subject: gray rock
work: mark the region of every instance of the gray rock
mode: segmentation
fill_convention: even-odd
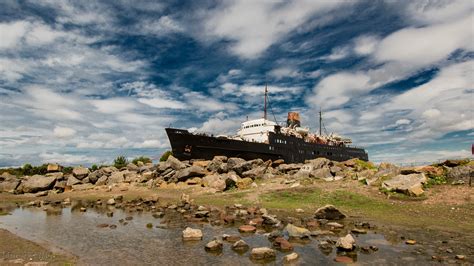
[[[222,251],[223,247],[223,245],[222,241],[216,239],[212,241],[211,241],[205,245],[205,250],[208,251],[214,251],[214,252],[218,251]]]
[[[208,171],[215,172],[219,172],[222,170],[225,170],[223,166],[221,165],[226,164],[226,166],[225,168],[227,168],[227,164],[224,162],[228,161],[226,156],[215,156],[211,162],[209,164],[207,168]],[[220,168],[222,167],[222,169]]]
[[[312,178],[329,179],[327,178],[331,179],[333,178],[333,174],[332,176],[330,169],[328,167],[324,167],[324,168],[314,170],[311,172],[310,173],[310,177]]]
[[[106,175],[101,176],[96,182],[95,185],[100,186],[102,185],[106,185],[107,184],[108,176]]]
[[[0,183],[0,192],[3,192],[14,193],[14,192],[20,184],[20,179],[14,178],[8,178],[8,179],[1,182]]]
[[[134,182],[138,180],[139,178],[139,174],[138,176],[137,172],[128,170],[127,172],[124,172],[124,181],[128,183]],[[143,172],[141,176],[142,178],[138,181],[142,183],[147,181],[151,179],[152,173],[150,172]]]
[[[303,165],[301,164],[281,164],[276,168],[278,173],[287,173],[291,171],[296,171],[302,168]]]
[[[266,247],[260,247],[258,248],[253,248],[251,252],[251,258],[257,260],[264,260],[275,259],[276,257],[276,251],[270,248]]]
[[[202,178],[202,181],[205,186],[208,187],[216,189],[218,191],[224,191],[226,187],[226,180],[219,175],[215,174],[213,175],[209,175]]]
[[[384,181],[381,187],[389,191],[394,191],[403,193],[409,195],[418,196],[423,194],[423,184],[427,182],[427,178],[426,178],[425,174],[421,173],[422,174],[399,175],[389,180]]]
[[[171,155],[170,155],[167,160],[166,163],[166,168],[171,168],[175,170],[178,170],[186,168],[186,165],[182,162],[178,160],[178,159]]]
[[[67,183],[66,184],[67,186],[71,186],[79,184],[81,184],[81,180],[78,179],[72,175],[69,175],[67,179]]]
[[[99,171],[100,171],[102,175],[106,175],[109,176],[113,173],[118,171],[118,169],[116,167],[112,166],[107,166],[109,167],[104,167],[99,169]]]
[[[326,205],[316,210],[314,217],[315,216],[316,219],[337,220],[343,219],[347,216],[345,215],[332,205]]]
[[[100,177],[101,175],[99,171],[100,170],[95,170],[97,171],[94,171],[88,175],[89,181],[93,184],[95,184]]]
[[[178,180],[179,181],[183,181],[183,182],[190,178],[195,177],[201,177],[205,175],[206,174],[205,169],[199,166],[192,166],[187,168],[179,170],[176,172],[173,178]]]
[[[72,171],[73,176],[80,180],[84,179],[90,172],[88,168],[82,167],[74,167]]]
[[[56,182],[53,188],[56,189],[60,191],[64,191],[65,188],[67,184],[67,181],[63,181],[65,180],[61,181],[56,181]]]
[[[232,245],[232,249],[235,251],[240,252],[245,252],[249,249],[249,245],[243,240],[238,240]]]
[[[266,171],[267,167],[265,166],[258,166],[247,171],[243,172],[241,176],[244,178],[250,178],[254,180],[260,178],[262,178]]]
[[[331,162],[330,160],[322,157],[314,159],[310,160],[308,160],[304,163],[307,164],[311,164],[314,168],[315,169],[319,169],[321,168],[330,166]]]
[[[56,178],[54,177],[48,177],[40,175],[34,175],[29,177],[22,181],[20,185],[18,186],[17,190],[21,191],[25,193],[35,193],[41,191],[48,190],[54,187],[55,181],[56,183]]]
[[[353,250],[354,248],[355,240],[351,234],[348,234],[344,237],[339,238],[337,242],[336,241],[336,246],[338,249],[345,250]]]
[[[244,162],[245,162],[245,160],[241,158],[231,157],[232,158],[228,158],[227,162],[227,166],[228,170],[232,170],[234,167]]]
[[[474,165],[465,165],[463,166],[457,166],[448,170],[447,173],[446,178],[447,176],[448,181],[464,181],[464,183],[469,183],[470,175],[474,175]]]
[[[125,181],[123,172],[114,172],[107,180],[107,185],[115,184],[117,183],[121,183]]]
[[[47,177],[51,176],[55,178],[56,178],[57,181],[63,180],[64,176],[65,175],[61,172],[51,172],[53,173],[48,173],[44,176],[49,176]]]
[[[132,171],[138,171],[138,166],[132,163],[128,163],[126,166],[127,170]]]
[[[292,238],[307,238],[310,236],[310,232],[308,229],[300,227],[295,226],[292,224],[288,224],[285,228],[284,230],[287,232],[289,237]]]
[[[193,229],[189,227],[187,227],[182,233],[183,240],[201,240],[203,236],[202,231],[199,229]]]

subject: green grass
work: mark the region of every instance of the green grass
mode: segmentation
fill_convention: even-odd
[[[298,189],[273,192],[260,196],[262,207],[270,209],[276,209],[292,211],[297,208],[307,209],[313,211],[322,206],[330,203],[351,216],[359,216],[387,223],[407,226],[428,227],[442,228],[455,231],[474,230],[474,223],[470,222],[474,219],[474,204],[469,203],[459,206],[465,210],[465,214],[445,215],[450,212],[450,206],[440,204],[435,206],[431,205],[423,205],[418,202],[412,202],[405,199],[397,199],[402,201],[396,201],[389,199],[370,197],[353,192],[338,190],[331,192],[323,191],[314,187],[314,189]]]

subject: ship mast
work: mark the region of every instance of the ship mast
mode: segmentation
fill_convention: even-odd
[[[322,112],[320,107],[319,116],[319,135],[322,136]]]
[[[266,83],[265,90],[264,105],[264,120],[268,119],[267,118],[267,91],[268,93],[267,89],[267,85]]]

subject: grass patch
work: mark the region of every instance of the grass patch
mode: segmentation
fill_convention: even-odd
[[[460,231],[469,230],[474,230],[474,224],[471,222],[474,218],[474,204],[468,203],[459,207],[465,210],[463,213],[454,213],[448,205],[423,205],[418,202],[410,202],[414,199],[399,201],[389,199],[369,197],[358,193],[341,190],[327,192],[317,188],[311,189],[298,189],[281,191],[277,191],[261,195],[262,206],[271,209],[293,210],[297,208],[307,209],[312,211],[326,204],[331,204],[352,216],[359,216],[387,223],[408,226],[427,227],[442,228],[446,230]],[[448,213],[453,213],[453,215],[445,215]],[[421,200],[417,198],[416,201]]]

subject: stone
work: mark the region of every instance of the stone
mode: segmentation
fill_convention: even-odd
[[[249,245],[243,240],[239,240],[233,244],[232,247],[233,250],[239,252],[245,252],[249,249]]]
[[[423,184],[427,182],[427,178],[426,178],[425,174],[421,173],[422,174],[399,175],[389,180],[384,181],[381,187],[389,191],[394,191],[403,193],[412,196],[419,196],[423,194]]]
[[[327,167],[323,167],[325,168],[317,169],[316,169],[310,172],[309,176],[312,178],[329,179],[327,178],[331,179],[333,178],[333,174],[332,176],[330,169]]]
[[[247,171],[243,172],[241,176],[244,178],[250,178],[254,180],[260,178],[262,178],[267,168],[266,166],[258,166]]]
[[[469,159],[462,159],[454,160],[450,159],[452,160],[447,160],[440,164],[449,167],[456,167],[465,164],[469,163]]]
[[[205,245],[205,250],[207,251],[211,251],[215,252],[218,251],[222,251],[223,247],[223,243],[219,240],[216,239],[216,240],[211,241]]]
[[[225,156],[215,156],[211,162],[210,161],[207,167],[207,170],[213,172],[218,172],[216,173],[223,172],[219,170],[224,170],[224,167],[220,167],[227,161],[227,157]]]
[[[455,256],[455,259],[460,260],[465,260],[466,258],[466,256],[464,255],[459,255],[459,254]]]
[[[61,166],[57,164],[48,164],[47,167],[47,172],[58,172],[62,171],[62,166]]]
[[[14,192],[20,184],[20,179],[12,178],[11,179],[5,180],[1,182],[0,183],[0,192],[14,193]]]
[[[446,176],[447,180],[451,182],[454,181],[462,181],[466,184],[469,183],[469,179],[471,178],[471,174],[474,173],[474,165],[466,165],[462,166],[459,166],[452,168],[448,170]]]
[[[280,165],[285,163],[284,159],[278,159],[272,162],[272,167],[278,167]]]
[[[102,185],[106,185],[107,184],[108,176],[106,175],[101,176],[96,182],[95,185],[100,186]]]
[[[256,231],[256,227],[251,225],[243,225],[238,228],[239,232],[244,233],[255,233]]]
[[[67,181],[66,185],[69,186],[78,185],[76,184],[80,184],[83,182],[72,175],[71,175],[67,177]]]
[[[239,180],[236,183],[237,188],[240,189],[247,189],[251,188],[251,183],[252,185],[253,181],[251,178],[243,178]]]
[[[366,180],[371,178],[375,175],[376,171],[377,170],[369,169],[368,170],[364,170],[360,172],[357,172],[356,175],[357,180],[361,181],[362,180]]]
[[[124,182],[124,176],[123,172],[114,172],[108,177],[107,181],[107,185],[110,185]]]
[[[267,225],[271,225],[275,227],[277,227],[282,223],[276,217],[276,216],[269,215],[267,214],[263,214],[262,216],[263,220],[263,224]]]
[[[33,175],[23,180],[17,188],[17,191],[20,191],[24,193],[35,193],[41,191],[48,190],[54,187],[55,181],[56,183],[56,178],[50,176],[50,177],[39,175]]]
[[[226,183],[224,179],[220,175],[216,174],[212,174],[214,175],[208,175],[202,178],[202,181],[205,186],[208,187],[216,189],[218,191],[224,191],[226,187]]]
[[[203,236],[202,231],[199,229],[193,229],[189,227],[187,227],[182,233],[183,240],[201,240]]]
[[[149,229],[153,228],[153,224],[151,223],[147,223],[146,226],[146,228],[150,228]]]
[[[222,239],[229,242],[234,243],[242,239],[241,238],[241,237],[237,235],[230,235],[224,234],[222,237]]]
[[[116,203],[115,199],[111,198],[112,199],[108,199],[106,203],[108,205],[115,205]]]
[[[294,252],[292,253],[287,255],[283,257],[283,262],[286,263],[290,263],[296,261],[299,257],[300,256],[296,253]]]
[[[287,173],[291,171],[296,171],[300,169],[301,169],[302,165],[300,164],[281,164],[276,168],[277,170],[277,172],[283,173]]]
[[[182,162],[178,160],[178,159],[171,155],[170,155],[167,160],[165,166],[166,164],[166,168],[172,168],[172,169],[177,171],[178,170],[186,168],[186,165]]]
[[[351,230],[352,233],[359,234],[367,234],[367,231],[368,230],[355,228]]]
[[[273,246],[274,246],[281,250],[282,251],[289,251],[293,250],[293,246],[289,241],[282,237],[276,237],[273,242]]]
[[[330,227],[334,229],[340,229],[344,227],[345,226],[336,222],[329,222],[325,225],[328,227]]]
[[[76,178],[80,180],[84,179],[90,172],[88,168],[82,167],[78,166],[80,167],[74,167],[72,171],[72,173],[74,176]]]
[[[190,178],[193,177],[201,177],[205,175],[207,173],[206,172],[203,167],[197,166],[192,166],[190,167],[178,170],[175,174],[173,178],[177,179],[179,181],[185,181]]]
[[[338,220],[342,219],[346,217],[346,215],[344,214],[335,207],[332,205],[324,205],[326,206],[320,208],[316,210],[315,214],[315,218],[318,219],[334,220]]]
[[[118,169],[116,167],[112,166],[107,166],[109,167],[104,167],[99,169],[99,170],[103,176],[104,174],[108,176],[109,176],[113,173],[118,171]]]
[[[127,170],[132,171],[138,171],[139,167],[138,169],[138,166],[132,163],[128,163],[126,166]]]
[[[337,240],[336,245],[337,248],[343,250],[353,250],[354,248],[355,240],[351,234],[348,234],[344,237],[342,237]]]
[[[331,163],[332,162],[328,159],[322,157],[314,159],[305,161],[305,164],[311,164],[314,168],[315,169],[319,169],[330,165]]]
[[[408,245],[414,245],[418,242],[417,241],[412,239],[409,239],[404,242]]]
[[[298,227],[290,223],[288,223],[284,230],[287,232],[289,237],[292,238],[307,238],[310,236],[310,232],[308,229],[300,227]]]
[[[275,259],[276,257],[276,251],[270,248],[266,247],[260,247],[258,248],[253,248],[251,251],[251,258],[255,260],[268,260]]]
[[[230,171],[231,170],[236,166],[240,164],[245,162],[245,160],[241,158],[231,157],[232,158],[228,158],[227,163],[227,167]]]

